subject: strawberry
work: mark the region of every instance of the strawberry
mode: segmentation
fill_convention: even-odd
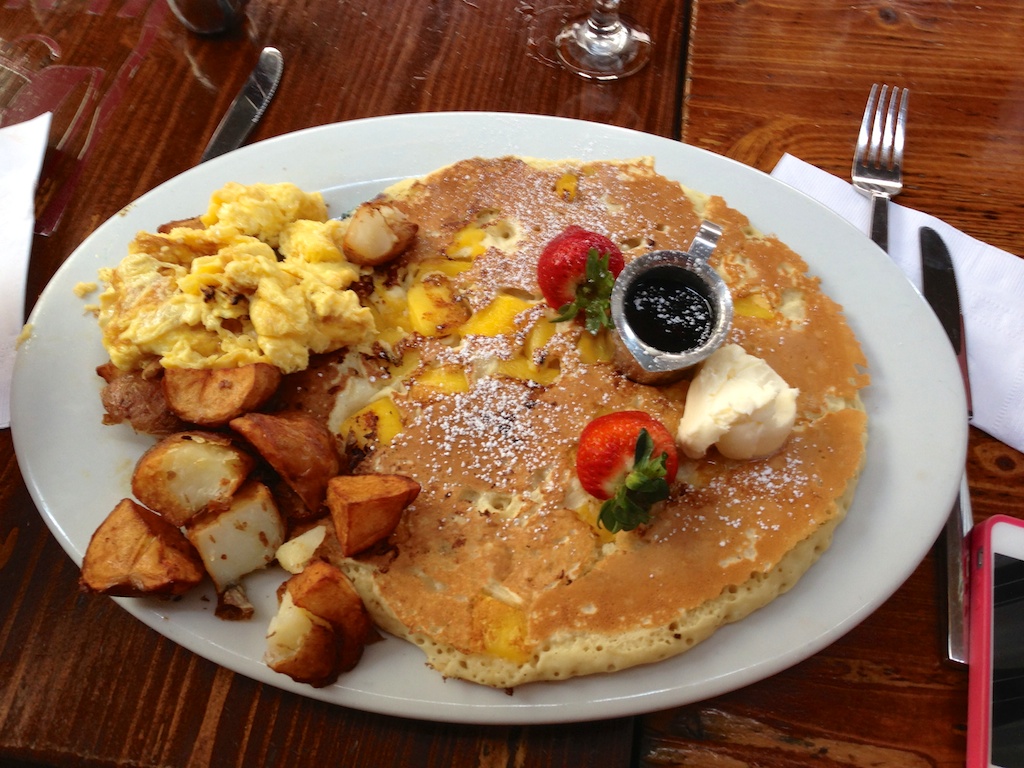
[[[654,504],[667,498],[669,494],[669,484],[675,480],[678,468],[678,458],[673,437],[661,422],[644,411],[618,411],[596,418],[585,427],[580,436],[576,462],[577,474],[583,489],[603,502],[597,522],[613,533],[622,530],[631,530],[650,521],[650,509]]]
[[[549,242],[540,255],[537,266],[538,283],[545,299],[550,306],[559,311],[558,322],[573,319],[582,311],[587,331],[595,335],[603,327],[611,328],[610,305],[611,289],[615,279],[625,266],[621,251],[608,237],[571,224],[566,230]]]

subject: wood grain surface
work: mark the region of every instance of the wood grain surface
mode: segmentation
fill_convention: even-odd
[[[846,178],[861,112],[871,82],[889,82],[912,90],[904,204],[935,215],[1011,253],[1024,253],[1020,180],[1024,171],[1024,7],[1009,0],[980,4],[924,0],[807,3],[800,0],[628,0],[626,9],[649,26],[656,44],[653,64],[628,81],[606,84],[588,83],[558,68],[548,41],[556,22],[585,5],[525,0],[291,0],[251,0],[244,28],[222,37],[200,38],[183,31],[162,0],[8,0],[0,6],[0,48],[7,61],[24,50],[33,84],[45,81],[64,95],[55,112],[55,133],[38,197],[40,220],[54,223],[54,232],[34,240],[27,297],[29,308],[55,270],[94,228],[143,193],[195,164],[208,138],[265,44],[281,48],[287,64],[279,93],[252,141],[340,120],[416,111],[496,110],[576,117],[676,138],[769,172],[785,151]],[[153,632],[106,599],[84,596],[77,591],[77,570],[45,527],[20,476],[9,430],[0,431],[0,764],[71,766],[653,766],[951,766],[963,764],[967,673],[941,661],[937,562],[930,555],[887,603],[837,643],[785,672],[733,693],[673,710],[604,722],[527,727],[446,725],[380,716],[326,705],[253,682],[200,659]],[[976,519],[1000,512],[1024,518],[1024,456],[972,428],[968,468]],[[13,121],[11,90],[0,90],[1,120]],[[59,50],[40,68],[41,37]]]

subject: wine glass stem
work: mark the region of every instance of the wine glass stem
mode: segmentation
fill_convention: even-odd
[[[604,37],[615,33],[620,24],[619,11],[621,0],[595,0],[594,8],[588,20],[588,24],[596,35]]]
[[[630,22],[619,14],[620,0],[594,0],[588,16],[569,21],[555,37],[556,50],[560,59],[571,70],[585,77],[601,80],[612,80],[632,74],[644,66],[650,60],[651,40],[645,30],[630,26]]]

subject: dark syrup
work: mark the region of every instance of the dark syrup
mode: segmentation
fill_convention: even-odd
[[[710,339],[715,323],[713,304],[702,290],[702,282],[685,269],[669,266],[658,266],[645,273],[633,283],[624,303],[625,319],[642,342],[658,350],[670,353],[679,353],[698,348]]]

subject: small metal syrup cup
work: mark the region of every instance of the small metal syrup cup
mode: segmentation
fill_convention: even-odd
[[[611,313],[617,332],[613,337],[615,341],[615,365],[629,378],[642,384],[665,384],[682,378],[690,368],[704,360],[720,347],[727,337],[733,319],[733,302],[728,288],[718,273],[706,263],[714,251],[721,233],[721,227],[710,222],[703,221],[688,251],[654,251],[636,258],[627,265],[616,279],[611,296]],[[653,270],[678,270],[685,274],[683,282],[703,296],[712,309],[712,326],[709,337],[696,347],[676,352],[656,348],[642,338],[629,322],[626,309],[637,282]]]

